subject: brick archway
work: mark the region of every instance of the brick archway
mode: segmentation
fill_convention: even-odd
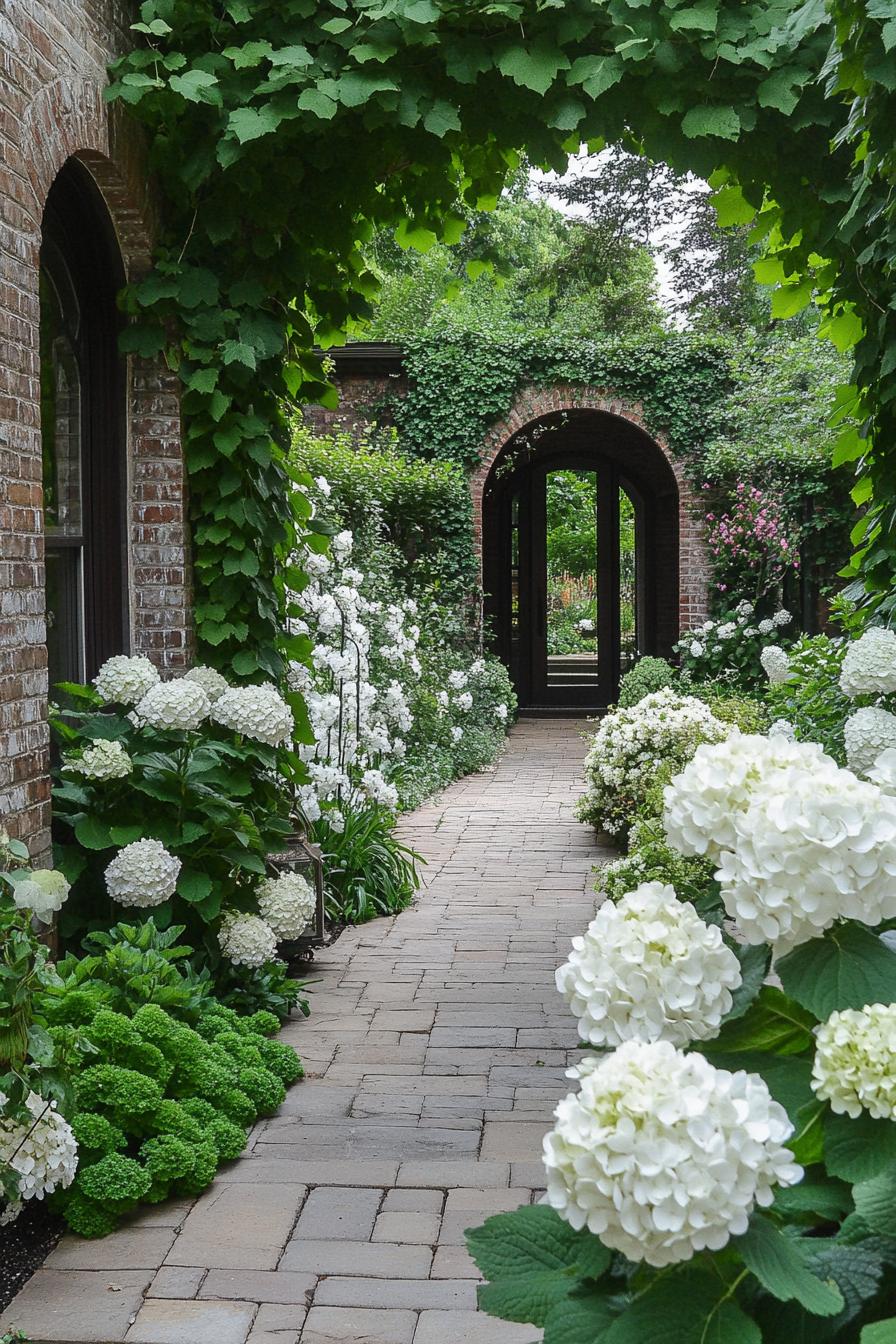
[[[672,454],[666,441],[647,427],[643,407],[639,402],[628,402],[605,389],[571,384],[555,384],[549,387],[527,386],[520,391],[507,415],[490,429],[482,445],[479,465],[470,478],[475,544],[482,571],[483,551],[483,502],[494,468],[510,446],[537,438],[540,425],[561,420],[565,413],[596,411],[632,427],[651,444],[674,479],[677,503],[678,630],[686,630],[707,619],[709,603],[709,566],[704,527],[694,491],[684,473],[683,465]]]

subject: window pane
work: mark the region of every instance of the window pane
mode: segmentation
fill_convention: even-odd
[[[41,271],[41,419],[44,501],[44,521],[47,534],[81,539],[83,527],[81,491],[81,438],[80,375],[75,352],[57,291],[46,270]]]
[[[638,641],[637,620],[637,578],[636,515],[632,500],[624,489],[620,487],[619,494],[620,657],[620,670],[623,675],[636,661]]]
[[[51,548],[47,547],[46,559],[47,643],[49,681],[51,689],[59,681],[83,681],[82,616],[83,605],[81,564],[82,552],[80,547]]]

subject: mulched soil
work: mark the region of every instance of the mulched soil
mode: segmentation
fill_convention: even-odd
[[[62,1235],[64,1224],[56,1214],[51,1213],[42,1201],[34,1200],[26,1202],[22,1212],[14,1222],[0,1227],[0,1310],[4,1309],[41,1264]]]

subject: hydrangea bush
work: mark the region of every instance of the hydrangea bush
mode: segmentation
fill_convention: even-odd
[[[675,648],[685,677],[697,684],[708,681],[720,682],[730,688],[751,691],[761,688],[764,679],[759,660],[768,646],[780,646],[792,622],[792,615],[782,607],[767,617],[760,617],[751,602],[743,600],[731,611],[714,620],[707,620],[698,628],[684,633]]]
[[[293,794],[305,770],[295,742],[305,731],[299,698],[283,696],[272,684],[232,686],[215,669],[199,666],[170,681],[162,681],[147,659],[119,656],[106,661],[91,687],[66,686],[67,699],[78,707],[55,710],[52,725],[61,750],[54,791],[54,818],[61,838],[57,859],[73,894],[59,918],[62,936],[70,941],[122,915],[152,911],[158,929],[175,919],[187,926],[197,957],[228,974],[227,965],[255,969],[275,961],[277,943],[308,923],[308,892],[295,886],[278,888],[275,929],[261,914],[261,896],[271,876],[269,860],[293,829]],[[256,937],[238,937],[243,930],[255,931]]]
[[[780,1344],[809,1339],[841,1344],[883,1344],[896,1337],[892,1288],[896,1273],[896,954],[888,928],[896,916],[896,812],[891,794],[839,765],[818,743],[798,742],[778,730],[766,736],[735,732],[699,745],[666,786],[664,819],[635,825],[630,855],[601,871],[597,886],[611,894],[556,976],[588,1045],[599,1047],[569,1071],[576,1088],[560,1101],[544,1145],[547,1203],[496,1216],[467,1234],[468,1247],[486,1279],[479,1305],[496,1316],[543,1327],[545,1344],[637,1344],[660,1339],[680,1344]]]

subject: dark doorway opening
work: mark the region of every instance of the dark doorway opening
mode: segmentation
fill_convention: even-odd
[[[122,320],[115,299],[126,278],[114,227],[100,192],[86,168],[73,158],[62,168],[49,193],[43,217],[40,274],[41,433],[42,437],[48,665],[50,683],[89,680],[107,657],[126,650],[125,484],[126,370],[117,346]]]
[[[643,653],[669,653],[678,635],[678,490],[671,467],[656,443],[635,425],[603,411],[569,411],[546,417],[510,439],[494,464],[483,496],[483,563],[486,613],[494,646],[510,670],[522,708],[558,712],[602,708],[616,701],[620,677]]]

